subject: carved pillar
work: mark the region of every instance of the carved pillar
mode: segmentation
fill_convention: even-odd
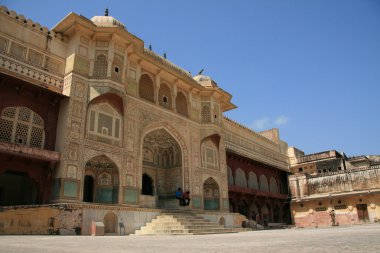
[[[155,82],[154,87],[154,99],[157,106],[159,104],[159,100],[158,96],[160,87],[160,78],[159,74],[156,74]]]
[[[111,77],[112,66],[114,55],[114,42],[112,41],[110,41],[109,46],[108,54],[107,61],[108,59],[107,72],[107,77]]]
[[[177,112],[176,111],[176,104],[177,88],[177,84],[175,84],[177,83],[173,84],[172,91],[173,91],[172,94],[172,101],[173,101],[172,103],[173,111]]]

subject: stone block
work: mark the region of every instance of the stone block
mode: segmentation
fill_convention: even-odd
[[[93,220],[91,228],[91,235],[94,236],[104,236],[104,226],[103,222],[94,222]]]

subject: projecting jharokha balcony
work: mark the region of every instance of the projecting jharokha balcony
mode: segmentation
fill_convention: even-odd
[[[55,151],[52,151],[34,147],[30,147],[23,145],[6,142],[0,141],[0,153],[12,155],[21,157],[32,158],[37,160],[53,162],[57,162],[60,161],[60,153]]]
[[[268,192],[266,192],[254,189],[246,188],[233,185],[229,185],[228,188],[230,192],[238,193],[242,193],[250,195],[260,196],[272,198],[281,199],[286,199],[289,197],[285,194],[283,194]]]

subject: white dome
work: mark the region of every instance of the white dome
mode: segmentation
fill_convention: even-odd
[[[194,76],[193,79],[198,82],[198,83],[204,87],[216,87],[218,86],[217,83],[208,76],[202,75],[196,75],[198,76]]]
[[[101,27],[121,27],[125,29],[125,25],[123,24],[119,21],[111,16],[94,16],[91,20],[96,26]]]

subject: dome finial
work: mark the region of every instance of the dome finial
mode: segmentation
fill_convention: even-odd
[[[109,16],[109,11],[108,6],[105,10],[105,15],[103,16]]]

